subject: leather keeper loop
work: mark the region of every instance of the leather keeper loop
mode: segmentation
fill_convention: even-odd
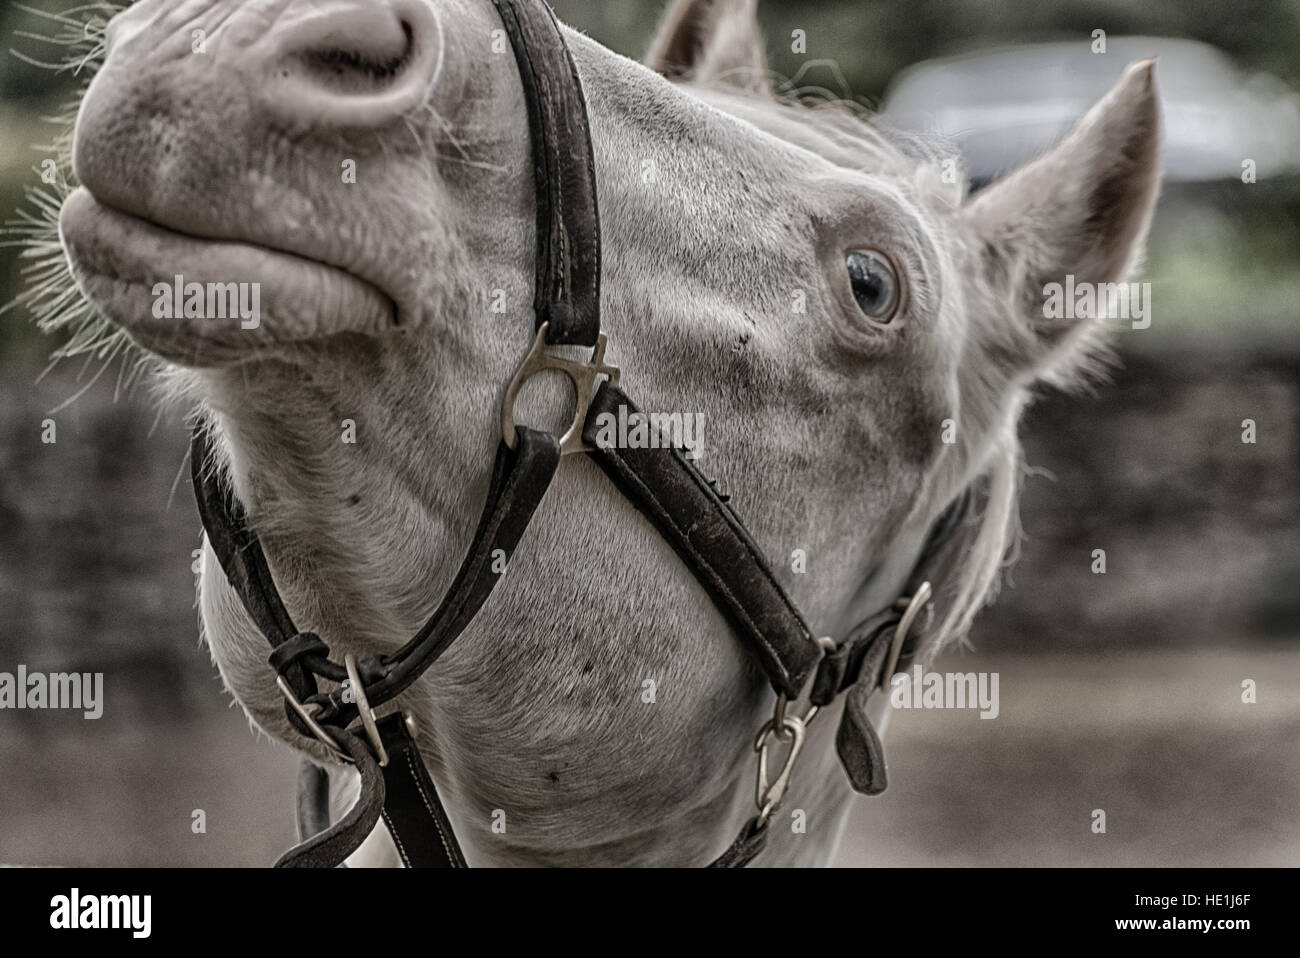
[[[853,643],[849,642],[837,646],[835,650],[825,655],[819,663],[814,677],[810,699],[810,705],[821,707],[829,706],[839,694],[843,686]]]
[[[319,636],[311,632],[299,632],[274,648],[268,658],[269,664],[281,675],[286,675],[287,671],[305,656],[314,655],[324,658],[328,657],[330,649]]]
[[[367,688],[378,683],[389,675],[391,668],[383,656],[368,656],[357,663],[358,673],[363,685]]]
[[[347,690],[342,684],[339,688],[320,693],[315,699],[322,707],[322,721],[328,721],[334,724],[350,724],[351,720],[356,717],[356,703],[358,698],[366,698],[374,706],[390,700],[392,695],[381,698],[377,693],[372,697],[371,689],[379,686],[389,675],[393,668],[380,656],[370,656],[357,663],[358,674],[362,687],[362,696],[351,695],[352,701],[347,701]],[[346,722],[341,721],[344,717],[348,718]]]

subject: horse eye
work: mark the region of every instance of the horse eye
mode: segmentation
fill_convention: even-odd
[[[851,250],[846,255],[846,262],[854,298],[864,314],[880,323],[889,323],[899,303],[899,281],[894,269],[882,255],[868,250]]]

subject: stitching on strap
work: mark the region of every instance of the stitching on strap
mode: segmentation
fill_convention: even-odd
[[[410,859],[398,832],[386,808],[381,813],[388,828],[389,833],[393,840],[405,867],[409,868],[412,867]]]
[[[435,826],[449,862],[454,866],[458,861],[457,856],[453,854],[444,831],[442,823],[434,810],[420,778],[414,764],[414,759],[411,747],[404,748],[408,767],[415,785]]]

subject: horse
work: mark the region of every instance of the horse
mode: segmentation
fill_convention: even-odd
[[[60,204],[58,255],[97,319],[81,346],[120,343],[146,359],[163,400],[191,408],[213,451],[201,468],[222,477],[245,507],[287,610],[341,656],[390,653],[432,613],[453,579],[487,491],[502,391],[530,342],[537,204],[525,90],[492,0],[140,0],[107,23],[97,71],[81,99],[70,153],[75,183]],[[991,595],[1016,533],[1019,418],[1038,387],[1087,383],[1104,361],[1106,321],[1096,312],[1049,317],[1042,304],[1050,282],[1120,283],[1137,267],[1159,187],[1157,98],[1152,60],[1135,63],[1054,148],[971,195],[951,144],[892,129],[852,103],[781,92],[768,69],[753,0],[674,0],[641,63],[563,28],[588,112],[603,244],[601,305],[610,359],[649,409],[698,417],[700,466],[719,480],[814,634],[836,637],[899,595],[935,521],[962,490],[978,484],[983,497],[928,651],[961,641]],[[700,865],[715,859],[753,810],[754,736],[773,707],[761,673],[672,548],[584,455],[566,457],[497,588],[459,642],[399,698],[470,865]],[[289,721],[260,635],[204,539],[198,587],[201,632],[227,689],[255,727],[329,768],[339,808],[357,791],[356,776]],[[827,865],[854,798],[832,744],[837,706],[809,734],[761,865]],[[256,314],[203,315],[171,290],[247,285],[260,291]],[[563,385],[540,376],[518,399],[517,420],[553,429],[571,403]],[[394,842],[377,827],[349,864],[398,864]]]

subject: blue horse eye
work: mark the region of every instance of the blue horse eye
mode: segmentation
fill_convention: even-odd
[[[867,316],[879,322],[886,323],[892,319],[899,300],[899,284],[894,269],[885,258],[878,254],[867,250],[851,250],[846,255],[846,264],[854,297],[862,312]]]

